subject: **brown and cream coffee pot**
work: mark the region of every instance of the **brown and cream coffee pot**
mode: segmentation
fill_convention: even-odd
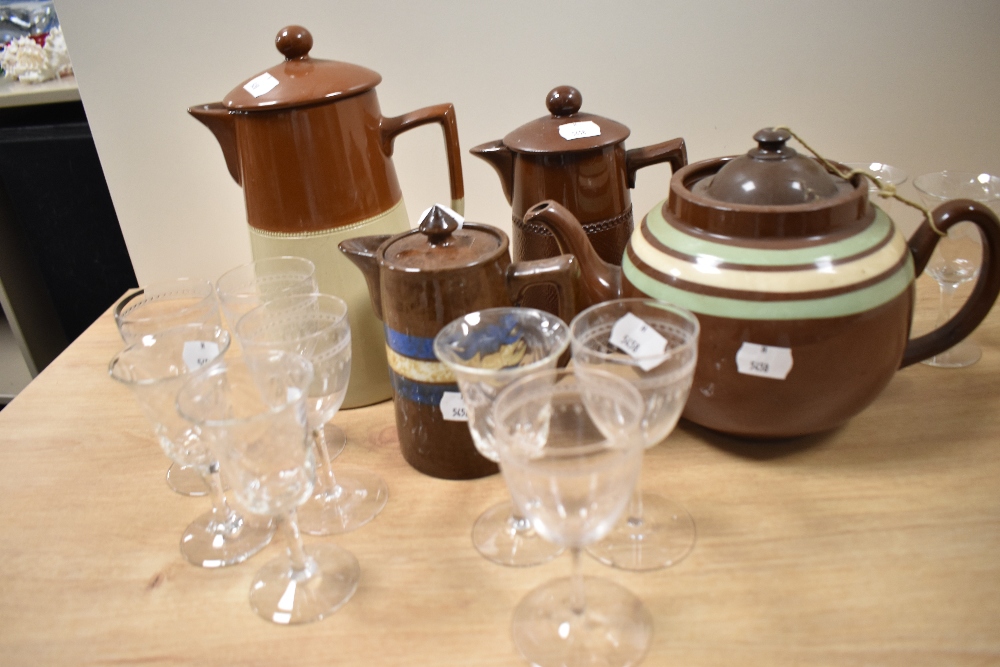
[[[648,295],[695,311],[701,323],[698,361],[685,417],[698,424],[730,434],[761,438],[797,436],[826,430],[842,424],[872,402],[899,369],[945,351],[966,337],[986,317],[1000,290],[1000,222],[990,208],[970,200],[951,200],[937,207],[907,243],[884,212],[868,200],[868,181],[858,174],[848,181],[786,145],[791,135],[785,130],[765,129],[753,137],[759,145],[744,156],[709,159],[680,169],[672,178],[669,197],[649,212],[631,238],[620,268],[599,259],[571,213],[555,201],[542,202],[528,211],[524,222],[551,228],[562,251],[575,253],[582,271],[578,308],[615,297]],[[982,233],[984,255],[981,273],[968,301],[952,319],[926,335],[910,339],[915,279],[924,269],[942,233],[963,220],[975,224]]]
[[[633,230],[633,214],[629,190],[635,186],[637,170],[647,166],[667,162],[675,171],[687,163],[685,145],[681,138],[646,147],[626,150],[624,144],[631,131],[625,125],[597,115],[581,112],[582,94],[572,86],[560,86],[549,92],[545,103],[551,115],[536,119],[512,131],[502,139],[473,147],[470,152],[488,162],[498,173],[504,194],[512,207],[513,258],[517,261],[557,256],[560,252],[550,232],[544,226],[527,224],[523,217],[527,210],[542,200],[555,200],[572,212],[600,257],[609,263],[620,264],[623,252]],[[550,288],[537,287],[527,291],[523,305],[545,309],[555,314],[555,292]]]
[[[466,421],[454,421],[449,401],[460,400],[461,394],[453,373],[433,355],[433,341],[438,332],[453,320],[478,310],[514,305],[529,286],[551,283],[559,296],[560,316],[568,322],[573,316],[574,290],[578,268],[573,257],[566,255],[541,260],[511,263],[507,235],[493,226],[466,222],[442,207],[434,207],[425,214],[418,228],[401,234],[364,237],[341,241],[340,250],[361,269],[368,283],[375,312],[383,322],[394,395],[396,421],[402,454],[409,464],[425,474],[446,479],[472,479],[497,472],[496,464],[481,456],[474,447]]]
[[[315,263],[320,290],[342,297],[347,302],[352,333],[352,374],[344,407],[353,407],[385,400],[391,396],[382,329],[371,308],[363,278],[336,249],[341,240],[363,234],[395,234],[411,228],[392,160],[393,142],[400,133],[427,123],[439,123],[444,131],[451,189],[451,207],[462,212],[464,193],[457,126],[453,105],[441,104],[394,117],[383,117],[375,90],[381,75],[359,65],[310,57],[313,38],[302,26],[288,26],[278,33],[275,44],[285,61],[239,84],[220,102],[192,107],[188,111],[214,133],[221,146],[230,174],[243,189],[254,258],[289,255],[306,257]]]

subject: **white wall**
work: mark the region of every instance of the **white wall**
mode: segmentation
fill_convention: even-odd
[[[683,135],[693,160],[746,151],[757,128],[787,124],[829,156],[844,161],[878,160],[898,165],[913,175],[943,168],[1000,171],[1000,1],[923,1],[845,0],[549,2],[541,0],[387,2],[383,0],[203,1],[57,0],[82,97],[140,284],[186,274],[211,278],[250,258],[241,190],[230,178],[212,134],[184,112],[189,105],[219,100],[240,81],[281,61],[272,41],[281,26],[298,22],[314,34],[313,56],[359,63],[383,75],[378,91],[383,112],[390,116],[446,100],[456,105],[463,149],[496,138],[545,112],[544,97],[554,85],[571,84],[582,90],[585,111],[613,118],[633,129],[626,146],[637,147]],[[438,125],[408,132],[396,141],[395,163],[411,215],[449,196],[443,142]],[[510,228],[510,212],[492,168],[465,152],[463,160],[468,218]],[[638,218],[666,194],[669,168],[660,166],[641,171],[633,199]]]

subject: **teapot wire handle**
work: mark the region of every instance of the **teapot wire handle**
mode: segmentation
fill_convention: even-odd
[[[942,231],[935,222],[933,214],[929,208],[919,203],[899,195],[894,184],[884,181],[880,178],[863,170],[858,169],[843,171],[820,154],[787,126],[779,126],[772,129],[786,131],[821,162],[827,170],[846,180],[850,179],[859,174],[872,181],[877,187],[879,196],[885,198],[893,198],[905,204],[922,212],[926,221],[934,232],[939,236],[946,236],[946,232]]]

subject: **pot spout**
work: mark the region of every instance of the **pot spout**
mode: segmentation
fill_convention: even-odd
[[[470,149],[470,153],[488,162],[495,170],[500,178],[503,192],[509,204],[512,203],[514,172],[513,152],[500,140],[480,144]]]
[[[220,103],[212,103],[190,107],[187,112],[211,130],[221,146],[229,172],[237,183],[242,185],[237,146],[234,119],[224,105]]]
[[[577,218],[565,207],[553,200],[545,200],[530,208],[524,218],[525,224],[540,224],[552,232],[561,253],[575,255],[580,267],[580,284],[577,290],[578,305],[581,309],[605,301],[621,297],[622,291],[621,268],[610,264],[601,259],[594,249]]]
[[[353,263],[360,268],[366,280],[373,309],[379,320],[383,320],[380,285],[380,270],[376,252],[383,242],[390,238],[390,235],[377,235],[347,239],[339,243],[339,250]]]

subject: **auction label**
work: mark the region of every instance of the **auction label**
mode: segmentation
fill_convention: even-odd
[[[443,392],[442,398],[439,405],[444,420],[449,421],[464,422],[468,422],[466,407],[460,392]]]
[[[210,341],[185,341],[182,352],[182,358],[188,370],[193,372],[218,356],[219,352],[219,347],[217,343]]]
[[[566,123],[559,126],[558,131],[561,137],[568,140],[600,136],[601,130],[599,126],[593,121],[580,121],[578,122]]]
[[[647,323],[633,313],[628,313],[615,322],[610,335],[609,342],[635,359],[639,360],[638,366],[647,372],[659,365],[665,360],[664,354],[667,344],[667,340]]]
[[[257,98],[271,91],[279,84],[279,80],[269,73],[266,72],[253,79],[242,87],[255,98]]]
[[[792,350],[786,347],[766,346],[752,343],[744,342],[735,356],[738,373],[773,379],[785,380],[793,365]]]

